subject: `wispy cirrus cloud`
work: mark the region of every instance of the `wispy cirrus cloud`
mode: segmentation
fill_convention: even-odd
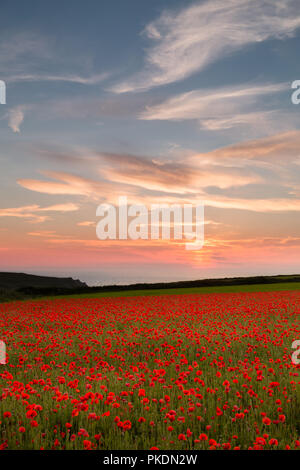
[[[259,175],[255,175],[249,168],[246,172],[239,168],[227,168],[221,165],[212,168],[207,165],[202,165],[194,159],[190,159],[190,162],[181,161],[177,162],[163,162],[139,156],[111,154],[102,154],[101,157],[106,162],[106,166],[102,164],[99,170],[100,174],[107,180],[119,183],[124,183],[146,189],[165,193],[184,194],[198,194],[203,192],[204,188],[214,184],[221,188],[227,188],[234,185],[240,186],[261,181]]]
[[[48,237],[46,238],[56,237],[57,235],[55,231],[43,230],[39,230],[41,231],[28,232],[27,235],[37,237]]]
[[[32,179],[19,179],[18,182],[21,186],[32,191],[53,195],[70,195],[89,196],[93,194],[98,194],[101,190],[101,184],[87,178],[83,178],[72,174],[61,172],[44,172],[45,175],[57,181],[52,181]]]
[[[259,129],[265,132],[273,131],[275,127],[280,127],[282,130],[282,122],[278,115],[278,110],[273,110],[271,111],[261,111],[222,116],[220,117],[209,117],[199,120],[200,126],[203,130],[204,129],[211,131],[222,131],[238,127],[245,127],[245,126],[249,129]],[[279,119],[281,122],[279,125]]]
[[[2,68],[6,67],[11,71],[21,71],[25,61],[31,58],[31,65],[35,66],[35,61],[41,58],[47,61],[51,59],[52,55],[52,47],[47,39],[39,34],[28,31],[19,32],[14,34],[8,31],[3,30],[1,31],[0,54],[0,63]]]
[[[195,120],[199,122],[201,128],[211,130],[219,130],[228,129],[239,126],[261,126],[278,119],[278,113],[274,110],[269,110],[263,109],[261,103],[263,99],[278,93],[285,92],[288,88],[288,84],[284,83],[276,84],[260,84],[249,86],[243,86],[225,87],[217,89],[205,89],[195,90],[174,96],[156,105],[146,107],[144,111],[138,115],[141,120],[163,120],[174,121]],[[282,118],[280,118],[281,125],[282,127]],[[258,104],[260,109],[256,109]]]
[[[221,0],[212,0],[192,5],[177,11],[164,11],[159,18],[147,25],[144,31],[145,35],[154,44],[147,49],[144,69],[135,76],[112,87],[112,92],[121,93],[145,90],[158,86],[182,80],[199,71],[221,58],[223,58],[244,47],[270,39],[282,39],[293,36],[296,30],[300,25],[300,16],[298,0],[229,0],[225,2]]]
[[[105,198],[117,199],[118,196],[123,190],[125,194],[135,192],[135,190],[123,184],[119,184],[109,181],[100,181],[64,172],[43,172],[44,175],[57,181],[55,181],[32,179],[20,179],[16,182],[21,186],[32,191],[52,195],[63,195],[84,196],[92,200],[107,199]]]
[[[95,221],[81,221],[83,222],[78,222],[77,224],[78,226],[89,227],[93,227],[97,224],[96,223]]]
[[[9,75],[6,77],[6,81],[11,83],[22,82],[52,81],[74,83],[86,85],[95,85],[101,83],[109,77],[110,73],[104,73],[100,74],[92,74],[89,76],[73,75],[63,74],[59,75],[43,74],[25,74]]]
[[[86,165],[86,155],[90,155],[89,162],[92,166],[93,172],[99,175],[98,180],[64,172],[41,172],[46,176],[57,181],[33,179],[19,179],[18,184],[27,189],[37,192],[53,195],[67,195],[85,196],[90,199],[103,198],[111,198],[116,199],[118,194],[126,194],[134,197],[146,191],[178,195],[189,194],[196,194],[203,191],[205,187],[215,184],[220,188],[228,188],[233,185],[240,186],[257,183],[262,179],[250,169],[245,170],[233,165],[229,168],[225,165],[211,166],[196,160],[195,153],[185,161],[184,157],[181,161],[162,161],[158,159],[146,157],[142,155],[118,154],[99,152],[86,151],[81,158],[77,152],[76,159],[77,165]],[[58,151],[58,155],[53,148],[51,157],[57,161],[57,155],[69,162],[71,154]],[[50,158],[51,152],[48,148],[46,158]]]
[[[299,151],[300,141],[300,130],[292,130],[261,138],[238,143],[211,151],[209,154],[201,153],[197,156],[191,156],[191,160],[202,158],[205,162],[205,155],[209,156],[209,161],[218,165],[221,161],[225,165],[238,165],[243,166],[248,163],[257,164],[266,164],[277,165],[281,163],[282,167],[293,164],[300,165]]]
[[[29,190],[51,195],[65,195],[84,196],[86,201],[104,200],[115,204],[119,194],[128,195],[128,202],[138,202],[147,204],[158,203],[193,203],[197,200],[205,201],[206,206],[222,209],[236,209],[257,212],[287,212],[300,210],[300,163],[299,156],[300,130],[278,134],[270,137],[245,142],[204,153],[183,154],[181,159],[177,156],[176,160],[163,161],[143,156],[94,152],[93,173],[100,175],[98,180],[63,172],[43,172],[46,176],[57,181],[34,179],[20,179],[18,183]],[[83,154],[82,165],[86,164]],[[71,158],[67,151],[67,159]],[[76,155],[79,163],[80,156]]]
[[[87,85],[96,85],[107,79],[111,75],[107,72],[96,73],[92,72],[88,74],[83,75],[78,71],[82,70],[82,65],[88,66],[89,58],[66,53],[62,47],[59,48],[54,37],[47,37],[34,32],[24,31],[13,35],[4,30],[0,37],[0,67],[2,71],[2,77],[8,83],[49,81],[50,82],[63,82]],[[90,67],[85,67],[85,69],[90,69]]]
[[[238,157],[236,147],[228,148],[220,149],[216,151],[193,155],[180,162],[172,162],[158,165],[155,161],[139,157],[106,155],[107,161],[111,164],[106,168],[101,167],[100,172],[108,180],[115,182],[124,182],[140,189],[137,195],[139,201],[147,204],[156,203],[193,203],[197,200],[204,200],[206,206],[221,209],[235,209],[256,212],[279,212],[300,211],[299,186],[299,174],[296,170],[297,163],[289,152],[289,143],[288,132],[281,141],[285,140],[286,146],[281,145],[281,152],[286,152],[284,161],[272,161],[272,155],[276,155],[276,141],[280,141],[279,136],[275,137],[272,150],[272,139],[263,139],[249,142],[249,147],[256,150],[257,158]],[[269,180],[276,189],[273,193],[267,185]],[[269,148],[268,158],[265,159],[268,146]],[[263,152],[262,159],[257,156]],[[222,150],[225,155],[222,159]],[[246,142],[243,148],[247,148]]]
[[[52,212],[71,212],[79,210],[79,206],[73,203],[64,203],[50,206],[42,207],[38,205],[33,205],[11,208],[6,208],[0,209],[0,217],[14,217],[26,219],[30,219],[35,222],[43,222],[49,218],[45,213]]]

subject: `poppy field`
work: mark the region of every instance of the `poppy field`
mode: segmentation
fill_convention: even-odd
[[[7,345],[7,363],[0,366],[0,449],[84,449],[88,450],[145,449],[173,450],[202,449],[300,449],[300,421],[299,366],[292,363],[291,343],[300,337],[300,291],[295,291],[194,295],[174,295],[104,298],[65,299],[0,303],[0,337]]]

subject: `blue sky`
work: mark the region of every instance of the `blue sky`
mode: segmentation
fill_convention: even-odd
[[[300,109],[291,103],[291,82],[299,78],[298,52],[300,45],[300,7],[295,0],[259,0],[199,1],[94,1],[3,1],[1,5],[0,26],[0,78],[7,84],[7,105],[0,105],[0,138],[1,184],[0,233],[3,257],[1,269],[70,274],[96,283],[101,276],[101,282],[184,278],[297,271],[299,248],[299,160],[297,149],[300,142]],[[201,253],[188,255],[175,245],[134,245],[102,246],[95,236],[95,212],[97,204],[103,201],[113,201],[125,192],[134,201],[190,202],[199,197],[207,202],[207,244]]]

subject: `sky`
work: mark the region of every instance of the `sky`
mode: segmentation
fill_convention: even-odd
[[[92,284],[99,284],[170,281],[217,277],[299,273],[300,249],[300,107],[291,102],[292,82],[299,79],[300,9],[298,0],[211,0],[200,1],[152,0],[68,1],[2,0],[0,7],[0,79],[6,83],[6,103],[0,105],[0,270],[75,277]],[[98,240],[96,233],[98,205],[104,203],[116,204],[120,196],[127,196],[129,203],[152,204],[194,204],[201,200],[205,206],[205,243],[201,250],[188,251],[183,240]]]

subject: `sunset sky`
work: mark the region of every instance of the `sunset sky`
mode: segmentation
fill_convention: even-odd
[[[291,83],[300,78],[299,60],[300,40],[300,0],[211,0],[207,1],[145,0],[87,0],[17,1],[0,0],[0,79],[7,83],[7,105],[0,105],[0,270],[71,276],[93,284],[128,283],[143,281],[165,281],[241,275],[300,273],[300,107],[291,103]],[[154,203],[194,203],[200,200],[205,203],[205,246],[199,251],[186,251],[184,241],[100,241],[96,235],[96,207],[103,202],[116,203],[120,196],[127,196],[129,202],[150,205]]]

